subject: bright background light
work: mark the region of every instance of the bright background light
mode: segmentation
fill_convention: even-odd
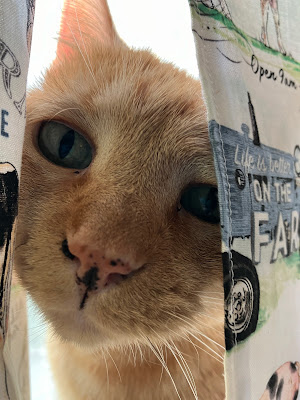
[[[172,62],[179,67],[186,70],[197,78],[198,74],[193,38],[191,30],[190,14],[188,1],[178,0],[167,1],[159,0],[153,0],[146,2],[139,0],[129,0],[125,1],[115,0],[108,0],[115,25],[119,34],[128,45],[138,48],[149,48],[161,58]],[[60,17],[63,0],[51,0],[51,2],[43,0],[36,0],[36,10],[32,44],[30,65],[28,79],[28,84],[30,88],[55,57],[56,45],[56,40],[59,30]],[[29,334],[31,381],[31,400],[57,400],[51,375],[46,355],[45,340],[45,326],[38,317],[34,306],[30,301],[29,312]]]
[[[190,14],[188,1],[178,0],[167,1],[157,0],[152,0],[146,3],[139,0],[127,0],[126,2],[118,0],[110,0],[108,1],[115,25],[119,34],[128,45],[138,48],[149,48],[161,58],[172,62],[179,67],[185,69],[193,76],[198,77],[198,70],[196,61],[193,36],[191,30]],[[33,84],[36,78],[40,77],[42,72],[51,62],[55,56],[56,46],[56,39],[59,31],[60,15],[64,0],[51,0],[51,6],[43,0],[36,0],[35,23],[32,44],[31,57],[28,81],[29,87]]]

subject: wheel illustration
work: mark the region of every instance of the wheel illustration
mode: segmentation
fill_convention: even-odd
[[[298,177],[300,177],[300,147],[297,145],[294,150],[294,159],[295,157],[294,165],[295,171]]]
[[[259,308],[259,282],[256,270],[252,263],[249,259],[234,251],[231,252],[232,257],[229,263],[229,253],[223,253],[224,278],[225,318],[225,333],[226,349],[229,350],[239,342],[247,338],[250,334],[254,332],[257,324]]]

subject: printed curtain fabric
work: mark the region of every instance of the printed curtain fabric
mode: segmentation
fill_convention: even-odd
[[[15,278],[12,278],[12,254],[18,205],[18,193],[25,119],[26,115],[25,105],[26,85],[34,10],[34,0],[0,0],[0,400],[29,400],[29,388],[28,363],[26,300],[25,295]]]
[[[208,109],[209,131],[215,159],[215,166],[218,182],[221,213],[222,244],[224,279],[226,355],[225,359],[226,395],[227,400],[299,400],[300,350],[300,261],[299,254],[300,166],[300,2],[296,0],[256,0],[248,1],[226,0],[189,0],[199,68]]]

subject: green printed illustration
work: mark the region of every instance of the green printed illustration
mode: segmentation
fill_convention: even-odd
[[[193,19],[198,22],[194,26],[193,31],[197,38],[205,42],[216,45],[218,51],[229,61],[235,64],[239,64],[245,62],[249,65],[260,81],[266,79],[274,81],[278,83],[295,89],[299,88],[300,76],[300,62],[295,59],[289,52],[283,42],[281,35],[278,10],[277,0],[261,0],[261,17],[262,23],[261,30],[257,33],[257,37],[253,37],[244,30],[239,27],[238,21],[234,21],[231,16],[230,10],[224,0],[216,1],[215,5],[213,0],[189,0],[192,11]],[[269,9],[271,9],[276,30],[277,38],[277,48],[269,47],[268,22],[271,18],[267,18]]]
[[[289,283],[300,279],[300,256],[299,252],[295,252],[288,257],[279,259],[271,267],[267,274],[260,278],[260,298],[261,302],[257,326],[257,330],[261,328],[267,321],[276,308],[281,295]],[[274,282],[277,284],[270,284],[270,282]]]

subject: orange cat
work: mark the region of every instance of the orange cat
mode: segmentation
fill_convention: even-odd
[[[223,367],[223,300],[220,236],[216,183],[200,84],[172,65],[160,62],[151,52],[132,50],[123,43],[116,33],[105,0],[69,0],[65,8],[56,58],[39,87],[30,93],[27,104],[28,111],[21,184],[19,220],[15,258],[16,270],[23,283],[48,320],[54,333],[49,339],[49,354],[61,399],[84,400],[139,400],[192,399],[219,400],[224,398]]]

